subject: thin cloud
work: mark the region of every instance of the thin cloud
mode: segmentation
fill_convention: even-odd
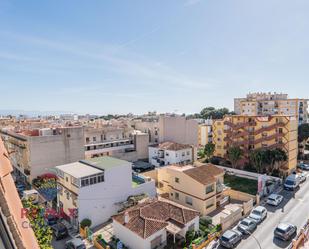
[[[144,82],[145,84],[154,82],[158,85],[161,85],[173,87],[193,88],[204,89],[209,87],[211,85],[205,80],[193,79],[193,78],[176,71],[170,67],[157,65],[154,61],[150,61],[143,57],[136,55],[129,54],[129,58],[125,58],[115,54],[115,50],[101,52],[93,51],[89,51],[89,46],[77,47],[72,44],[65,43],[39,37],[19,35],[6,32],[0,32],[0,35],[8,37],[34,45],[38,45],[47,48],[72,54],[73,55],[83,57],[101,62],[107,64],[105,67],[112,71],[134,77],[134,78]],[[121,51],[121,55],[125,54],[125,51]]]

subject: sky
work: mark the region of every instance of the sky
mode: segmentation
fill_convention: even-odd
[[[0,110],[30,110],[101,114],[144,113],[150,111],[184,113],[195,113],[208,106],[233,108],[233,98],[245,96],[247,92],[267,91],[288,93],[290,97],[308,98],[309,88],[309,0],[129,0],[48,0],[40,1],[0,0]]]

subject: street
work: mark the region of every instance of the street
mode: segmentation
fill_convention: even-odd
[[[263,223],[261,223],[251,236],[243,239],[237,247],[239,249],[250,249],[259,248],[259,243],[262,249],[266,249],[287,248],[292,241],[285,242],[278,239],[274,239],[273,232],[276,226],[281,222],[288,222],[296,225],[299,231],[306,222],[309,217],[309,179],[306,182],[300,185],[300,189],[296,192],[294,197],[292,191],[281,191],[280,194],[284,196],[284,200],[282,202],[278,207],[273,207],[266,205],[268,212],[268,216]],[[255,241],[254,236],[256,239]]]

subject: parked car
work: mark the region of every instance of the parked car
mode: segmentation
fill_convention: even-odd
[[[309,168],[309,164],[306,164],[302,162],[303,163],[299,163],[297,167],[300,169],[305,170],[307,170],[308,172]]]
[[[275,194],[271,194],[267,199],[267,204],[274,206],[278,206],[282,201],[283,200],[283,196],[281,195]]]
[[[300,178],[298,174],[295,173],[290,175],[286,178],[284,185],[284,189],[288,190],[292,190],[292,191],[299,187],[300,182]]]
[[[239,222],[237,226],[237,231],[238,229],[241,233],[246,234],[250,234],[255,230],[257,226],[257,222],[254,220],[249,218],[245,218]]]
[[[58,240],[68,237],[68,230],[66,226],[60,222],[56,224],[52,226],[51,225],[52,232],[53,230],[53,234],[56,240]]]
[[[236,230],[228,230],[223,233],[223,234],[220,238],[220,245],[227,248],[234,248],[237,244],[237,243],[241,241],[242,237],[242,233]]]
[[[297,234],[297,228],[296,226],[289,223],[280,223],[276,228],[274,231],[274,237],[278,238],[285,241],[289,240],[294,236],[292,235]]]
[[[299,174],[300,179],[300,183],[302,183],[306,181],[306,174],[303,172]]]
[[[47,224],[47,225],[51,226],[57,224],[58,219],[59,218],[53,215],[49,214],[48,214],[45,219]]]
[[[265,218],[266,220],[267,215],[267,211],[265,207],[259,206],[258,206],[254,208],[251,212],[249,216],[249,218],[254,220],[257,224],[260,224]]]
[[[86,247],[82,239],[78,238],[73,238],[73,239],[66,242],[65,244],[65,248],[68,249],[86,249]]]

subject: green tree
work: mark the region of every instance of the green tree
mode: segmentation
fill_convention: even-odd
[[[215,149],[215,144],[209,142],[209,143],[206,144],[204,148],[204,153],[206,157],[207,161],[208,160],[213,156]]]
[[[263,169],[263,165],[265,162],[265,152],[263,150],[259,149],[253,151],[251,151],[250,156],[249,156],[251,164],[252,164],[258,173],[261,173]]]
[[[236,168],[237,164],[237,163],[241,158],[243,154],[242,149],[241,151],[240,147],[234,146],[232,147],[230,147],[227,152],[227,156],[230,161],[231,161],[233,169],[234,168]]]
[[[25,200],[23,201],[23,205],[27,210],[27,217],[30,222],[32,228],[37,239],[39,245],[41,249],[51,249],[53,248],[51,244],[52,238],[52,232],[50,227],[45,223],[44,216],[45,215],[44,210],[45,210],[43,206],[34,204],[29,200]]]
[[[224,115],[230,114],[234,114],[234,112],[230,112],[229,109],[225,108],[221,108],[217,109],[213,107],[204,107],[200,113],[200,117],[204,119],[221,119],[225,116]]]
[[[301,124],[298,128],[298,141],[301,142],[306,141],[309,137],[309,124],[307,123],[303,123],[305,124]]]

